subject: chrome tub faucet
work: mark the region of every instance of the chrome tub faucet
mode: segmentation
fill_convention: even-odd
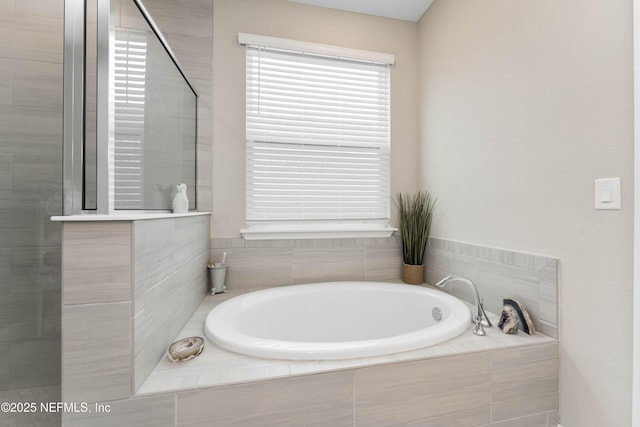
[[[480,336],[485,336],[486,334],[484,327],[491,327],[492,325],[485,312],[483,306],[483,302],[480,298],[477,288],[472,281],[464,277],[456,275],[451,275],[442,279],[434,285],[441,288],[447,284],[456,281],[462,282],[468,284],[474,292],[477,312],[473,320],[475,325],[473,333]]]

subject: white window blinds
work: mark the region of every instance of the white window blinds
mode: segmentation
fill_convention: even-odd
[[[246,129],[247,159],[247,222],[337,220],[389,220],[390,103],[390,65],[327,55],[320,55],[251,45],[247,46]]]

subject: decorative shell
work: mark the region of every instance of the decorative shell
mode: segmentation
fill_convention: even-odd
[[[204,339],[201,337],[188,337],[175,342],[170,345],[168,351],[168,359],[172,362],[179,362],[191,360],[197,356],[203,351],[204,345]]]

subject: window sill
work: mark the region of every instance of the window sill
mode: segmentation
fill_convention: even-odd
[[[260,225],[252,226],[239,230],[245,240],[271,240],[294,239],[318,239],[341,238],[380,238],[389,237],[398,229],[387,226],[375,224],[365,224],[361,225]]]

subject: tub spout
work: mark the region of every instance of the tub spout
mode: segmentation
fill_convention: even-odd
[[[473,333],[480,336],[485,336],[486,334],[483,327],[491,327],[492,325],[487,317],[483,307],[483,302],[480,298],[477,288],[473,282],[465,277],[455,275],[451,275],[444,278],[434,285],[438,287],[443,287],[450,282],[459,281],[468,284],[472,289],[474,291],[475,301],[477,312],[474,318],[475,327],[474,328]]]

